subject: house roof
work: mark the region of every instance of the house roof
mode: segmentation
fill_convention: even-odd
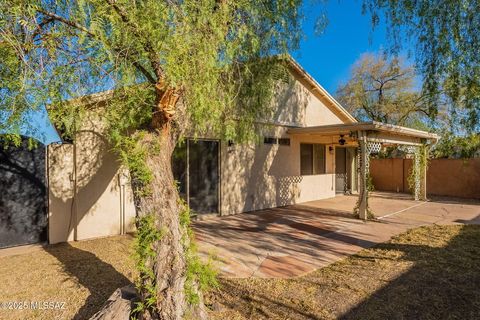
[[[292,57],[288,55],[286,60],[289,67],[292,72],[296,75],[298,80],[329,108],[329,109],[343,121],[346,123],[357,123],[358,121],[332,96],[305,70],[301,67],[299,63]]]
[[[326,105],[326,107],[346,123],[357,123],[357,120],[325,89],[304,69],[301,66],[294,58],[289,55],[286,55],[286,59],[287,65],[292,73],[302,84],[305,87],[315,95],[320,100]],[[105,101],[112,98],[114,96],[115,90],[107,90],[75,98],[68,100],[69,103],[74,104],[90,105]],[[47,110],[52,107],[51,106],[47,106]]]
[[[372,133],[384,133],[393,136],[399,136],[424,139],[436,141],[440,138],[437,134],[395,125],[372,121],[373,122],[360,122],[348,124],[340,124],[317,126],[292,128],[287,131],[290,134],[326,135],[332,135],[349,134],[350,132],[365,131]]]

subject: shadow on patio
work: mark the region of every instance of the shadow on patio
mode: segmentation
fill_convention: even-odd
[[[199,221],[194,224],[196,236],[200,243],[201,252],[206,255],[212,253],[220,258],[222,273],[227,276],[242,277],[254,276],[263,277],[284,277],[295,276],[309,272],[346,254],[350,254],[362,248],[369,247],[376,243],[368,239],[369,234],[362,234],[361,229],[355,234],[342,233],[338,231],[357,225],[363,225],[363,222],[353,218],[352,209],[355,204],[356,197],[345,197],[329,199],[302,204],[247,213]]]
[[[474,225],[438,226],[434,225],[409,231],[395,238],[390,242],[368,249],[330,266],[298,278],[280,280],[276,279],[221,279],[222,287],[211,294],[207,299],[212,309],[213,319],[230,318],[262,319],[266,318],[287,319],[433,319],[478,319],[480,315],[480,226]]]
[[[282,278],[302,275],[327,265],[360,250],[388,240],[393,236],[418,226],[439,223],[455,223],[471,220],[472,214],[480,213],[479,203],[466,204],[459,202],[429,202],[413,201],[409,195],[399,194],[374,193],[370,199],[371,207],[380,220],[366,222],[353,218],[352,214],[357,198],[356,196],[342,196],[283,207],[263,210],[223,217],[217,217],[193,223],[196,237],[199,242],[200,252],[205,256],[212,254],[218,257],[221,274],[228,277],[278,277]]]

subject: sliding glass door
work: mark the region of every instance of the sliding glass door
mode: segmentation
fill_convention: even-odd
[[[197,213],[219,213],[219,142],[214,140],[194,140],[188,139],[175,149],[172,165],[175,179],[179,182],[179,190],[182,197],[189,205],[192,210]]]

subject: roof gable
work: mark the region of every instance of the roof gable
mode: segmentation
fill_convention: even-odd
[[[294,60],[290,55],[286,59],[288,68],[294,77],[308,90],[316,97],[325,104],[326,107],[330,110],[337,116],[345,123],[357,123],[358,121],[336,100],[309,74],[301,67],[299,63]]]

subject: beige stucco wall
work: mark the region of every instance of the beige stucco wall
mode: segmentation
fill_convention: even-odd
[[[224,142],[221,146],[221,214],[226,215],[255,210],[287,205],[335,196],[334,180],[334,154],[329,152],[330,138],[287,136],[287,127],[274,127],[270,133],[265,133],[266,136],[290,137],[290,146],[262,144],[236,145],[228,147]],[[300,176],[300,143],[324,143],[326,147],[326,173],[319,175]]]
[[[296,78],[291,81],[279,85],[269,117],[259,121],[261,142],[228,147],[225,142],[221,142],[220,169],[220,214],[225,215],[286,205],[335,196],[334,153],[329,151],[328,146],[338,141],[338,137],[289,136],[287,132],[289,127],[302,127],[342,123],[341,119],[333,112],[329,101],[315,94]],[[70,144],[49,146],[48,151],[49,193],[49,241],[53,243],[99,237],[119,234],[123,231],[132,231],[135,214],[131,188],[128,183],[128,177],[111,151],[103,134],[101,110],[89,113],[88,117],[82,121],[82,127],[76,138],[75,146]],[[300,146],[301,142],[310,143],[322,143],[326,145],[326,173],[320,175],[300,176]],[[263,144],[263,136],[291,138],[290,146]]]
[[[291,136],[287,134],[288,127],[302,127],[344,123],[332,110],[326,98],[315,94],[302,82],[298,79],[294,78],[291,82],[279,85],[274,99],[272,116],[268,119],[262,121],[271,125],[260,131],[260,142],[256,144],[238,145],[228,147],[226,143],[221,143],[220,172],[221,179],[220,192],[220,214],[225,215],[286,205],[331,197],[335,197],[335,154],[327,149],[338,141],[338,137],[315,137],[307,135]],[[300,176],[300,145],[302,143],[321,143],[326,145],[326,174],[304,176]],[[291,139],[290,146],[263,144],[263,137],[282,137]]]
[[[268,119],[264,119],[264,122],[282,125],[286,125],[298,127],[326,125],[333,124],[339,124],[344,122],[332,111],[332,104],[326,97],[319,95],[308,89],[308,85],[300,81],[294,77],[287,83],[282,82],[278,84],[272,106],[271,105],[272,112]]]
[[[121,168],[116,156],[112,153],[102,132],[101,119],[96,113],[92,113],[89,118],[82,121],[82,128],[76,136],[75,145],[69,144],[49,146],[48,153],[49,209],[49,242],[53,243],[114,235],[132,231],[134,224],[135,211],[131,189],[128,184],[128,176]]]

